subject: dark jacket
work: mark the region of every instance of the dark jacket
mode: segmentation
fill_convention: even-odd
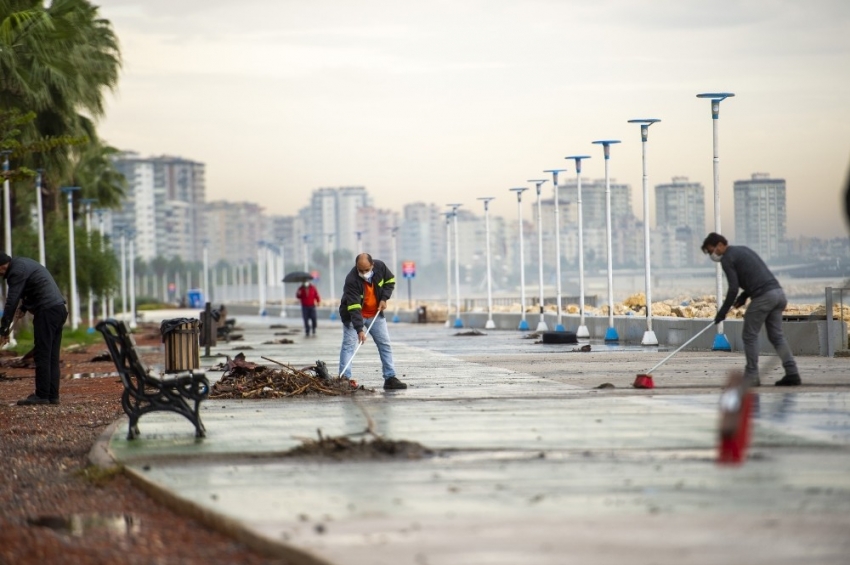
[[[31,312],[36,315],[43,309],[65,304],[65,300],[59,288],[47,269],[36,261],[25,257],[16,257],[11,260],[5,275],[5,279],[8,286],[6,300],[0,325],[0,335],[8,335],[19,301],[21,309],[25,312]]]
[[[718,318],[723,319],[731,307],[736,303],[743,305],[747,298],[755,299],[769,291],[781,288],[780,284],[760,257],[750,248],[743,246],[728,246],[721,259],[721,265],[726,277],[728,285],[727,295],[718,313]],[[739,288],[744,291],[738,296]]]
[[[364,326],[362,314],[362,308],[364,295],[363,284],[371,284],[375,287],[375,294],[378,302],[389,300],[395,287],[395,277],[384,262],[379,260],[374,260],[373,267],[373,276],[370,283],[361,278],[355,265],[346,276],[339,308],[340,317],[344,325],[349,326],[351,323],[358,333],[363,330]],[[383,312],[379,312],[379,316],[383,316]]]

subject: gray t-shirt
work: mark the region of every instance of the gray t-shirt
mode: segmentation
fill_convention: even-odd
[[[721,264],[727,280],[728,286],[727,294],[723,304],[717,315],[722,318],[726,315],[738,296],[739,289],[744,290],[740,298],[741,302],[747,298],[754,299],[769,291],[781,288],[778,282],[762,259],[750,248],[743,246],[728,246],[721,259]]]

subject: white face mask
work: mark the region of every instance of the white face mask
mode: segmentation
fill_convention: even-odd
[[[373,270],[371,270],[366,273],[364,273],[358,272],[359,276],[368,282],[369,281],[370,281],[373,275]]]
[[[713,262],[720,263],[722,259],[722,255],[718,255],[715,251],[710,254],[710,258]]]
[[[312,284],[308,281],[305,281],[303,285],[305,288],[310,286]]]

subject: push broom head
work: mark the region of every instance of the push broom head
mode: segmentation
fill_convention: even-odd
[[[654,388],[653,377],[649,374],[638,374],[633,384],[633,388],[644,389],[650,389]]]

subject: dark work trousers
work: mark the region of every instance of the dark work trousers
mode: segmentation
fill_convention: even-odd
[[[34,331],[34,357],[36,366],[35,379],[35,396],[46,399],[59,399],[60,371],[60,354],[62,334],[62,329],[68,315],[65,304],[55,306],[43,309],[35,314],[33,323]]]
[[[306,306],[302,305],[302,315],[304,323],[305,331],[306,335],[310,335],[310,322],[312,325],[312,332],[315,336],[316,331],[317,321],[317,312],[315,306]]]

